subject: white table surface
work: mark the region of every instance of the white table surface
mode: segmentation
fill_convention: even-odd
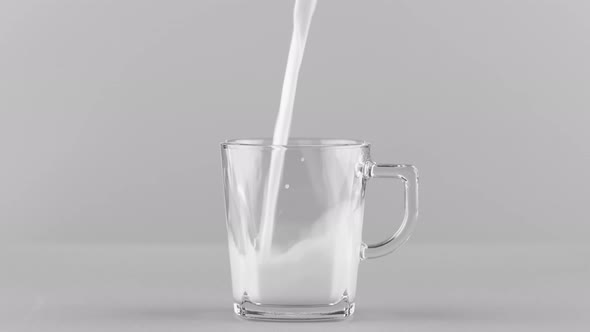
[[[225,246],[104,246],[72,245],[16,246],[0,248],[0,331],[61,331],[239,331],[372,331],[590,331],[590,246],[512,245],[415,245],[410,243],[392,256],[361,263],[356,314],[348,321],[316,323],[274,323],[245,321],[233,316],[228,258]]]

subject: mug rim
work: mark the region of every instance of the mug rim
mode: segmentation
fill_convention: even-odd
[[[226,140],[220,144],[223,148],[236,147],[247,147],[270,148],[274,148],[278,147],[285,148],[361,148],[370,146],[369,142],[363,140],[353,139],[325,138],[317,138],[295,137],[289,139],[288,143],[284,145],[278,145],[272,144],[272,138],[258,138],[232,139]]]

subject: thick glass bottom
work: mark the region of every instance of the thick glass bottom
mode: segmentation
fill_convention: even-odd
[[[344,319],[349,317],[354,313],[355,307],[354,303],[348,302],[348,298],[344,298],[337,303],[323,306],[319,305],[308,306],[304,305],[269,305],[257,304],[247,301],[243,301],[240,303],[234,303],[234,312],[242,318],[256,320],[279,321],[313,321],[336,320]]]

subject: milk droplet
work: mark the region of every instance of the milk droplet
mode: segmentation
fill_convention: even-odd
[[[305,160],[304,156],[303,158],[302,156],[300,159],[301,162],[304,162]]]
[[[289,189],[290,187],[290,185],[289,184],[285,184],[285,189]]]

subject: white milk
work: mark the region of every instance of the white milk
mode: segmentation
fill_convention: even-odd
[[[346,206],[335,206],[333,210],[329,210],[316,222],[316,226],[306,236],[284,252],[273,252],[264,256],[252,250],[241,252],[231,243],[229,248],[232,271],[233,296],[236,302],[247,300],[254,303],[292,305],[312,304],[325,305],[341,301],[344,295],[354,300],[356,289],[360,238],[362,223],[362,210],[353,210]],[[337,227],[333,227],[341,220],[347,220]]]
[[[273,145],[286,145],[289,137],[298,77],[313,13],[315,10],[317,0],[296,0],[295,4],[293,20],[293,30],[286,70],[284,78],[279,110],[275,125],[273,140]],[[284,151],[279,148],[273,152],[270,165],[268,182],[265,194],[262,219],[261,221],[260,236],[258,244],[260,252],[264,255],[269,254],[272,242],[277,201],[280,188],[280,184],[284,161]]]
[[[315,227],[305,238],[283,252],[277,252],[272,250],[275,217],[279,193],[282,188],[281,184],[285,155],[285,151],[279,147],[287,144],[289,136],[298,77],[312,16],[315,9],[317,0],[296,0],[294,12],[294,24],[280,104],[273,137],[273,145],[277,145],[271,156],[268,182],[265,191],[259,235],[257,242],[253,244],[248,240],[248,234],[242,234],[247,247],[242,252],[230,242],[230,251],[234,296],[236,301],[248,300],[256,303],[271,304],[326,304],[332,301],[337,302],[345,295],[354,297],[356,285],[356,271],[358,263],[358,247],[362,217],[362,210],[352,210],[347,206],[336,206],[315,222]],[[346,225],[335,226],[340,220],[347,220]]]

